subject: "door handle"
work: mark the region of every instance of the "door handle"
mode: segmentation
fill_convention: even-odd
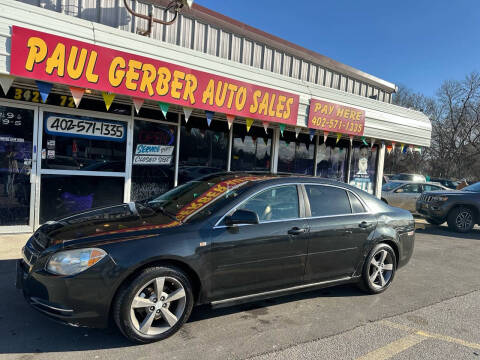
[[[362,221],[359,225],[359,227],[364,229],[369,227],[370,226],[368,222],[364,221]]]
[[[291,235],[299,235],[306,232],[307,230],[308,229],[304,228],[293,227],[292,229],[288,230],[288,234]]]

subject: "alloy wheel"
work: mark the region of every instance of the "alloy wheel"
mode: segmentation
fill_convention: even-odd
[[[465,209],[458,214],[455,220],[455,223],[458,229],[463,231],[467,230],[471,227],[473,222],[473,218],[472,213],[468,210]]]
[[[391,280],[393,275],[394,267],[393,260],[391,255],[386,249],[381,249],[373,256],[370,262],[368,275],[371,286],[376,289],[381,289],[388,285]]]
[[[184,288],[178,280],[172,277],[158,277],[145,284],[137,293],[133,299],[130,308],[130,318],[132,323],[136,330],[145,335],[159,335],[172,328],[179,320],[185,311],[186,303],[186,293]]]

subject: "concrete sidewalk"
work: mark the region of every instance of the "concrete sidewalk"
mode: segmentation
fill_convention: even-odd
[[[16,259],[21,257],[21,250],[23,246],[24,246],[28,239],[32,234],[30,233],[26,233],[22,234],[0,234],[0,260],[7,260]]]

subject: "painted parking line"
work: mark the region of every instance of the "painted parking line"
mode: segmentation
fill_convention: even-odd
[[[414,333],[406,336],[400,339],[390,343],[367,354],[357,359],[358,360],[385,360],[390,358],[418,344],[427,339],[425,336]]]
[[[451,343],[453,343],[476,350],[480,350],[480,344],[476,343],[468,342],[464,340],[437,333],[433,333],[413,328],[400,324],[395,323],[387,320],[383,320],[379,322],[379,323],[385,326],[406,331],[411,332],[417,335],[422,336],[426,338],[431,338]]]

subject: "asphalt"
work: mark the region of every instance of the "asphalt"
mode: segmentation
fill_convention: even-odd
[[[374,296],[365,295],[353,286],[342,286],[223,309],[213,310],[204,306],[195,309],[190,320],[179,333],[163,342],[141,346],[133,345],[121,337],[117,330],[96,330],[66,327],[52,322],[28,307],[19,292],[14,289],[14,260],[0,260],[0,359],[160,359],[244,359],[248,358],[269,359],[387,359],[479,359],[480,348],[466,346],[480,344],[480,261],[480,229],[465,236],[450,232],[444,227],[428,227],[418,230],[413,259],[409,264],[398,272],[393,285],[387,292]]]

